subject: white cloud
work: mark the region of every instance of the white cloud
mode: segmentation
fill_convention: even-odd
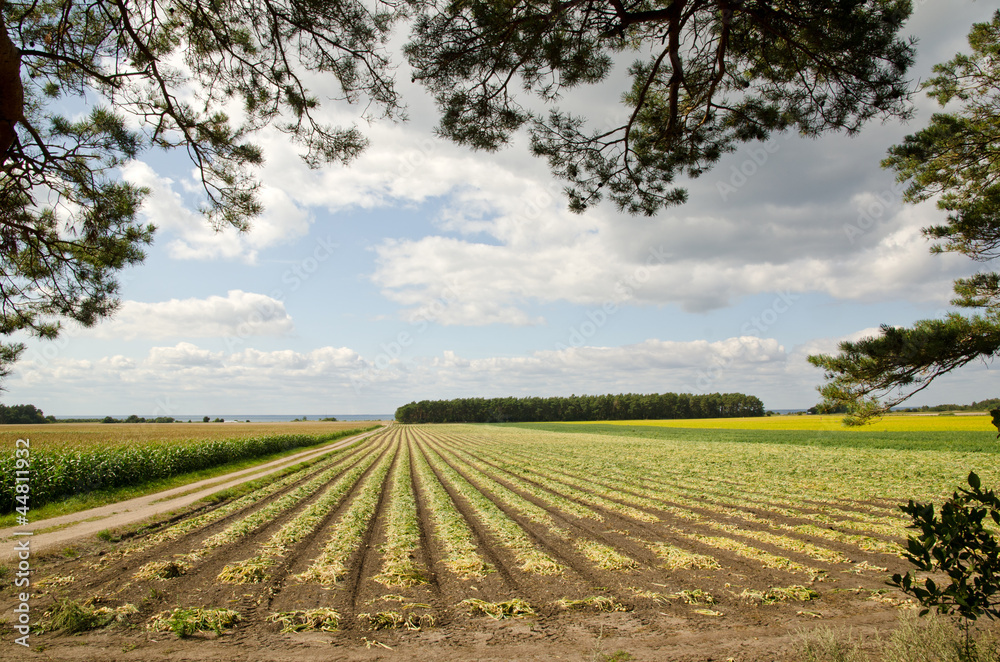
[[[429,357],[366,358],[347,347],[322,347],[306,352],[283,350],[268,352],[250,348],[237,352],[212,351],[188,342],[151,348],[145,357],[135,360],[118,355],[90,363],[59,356],[49,361],[27,360],[19,364],[14,383],[23,391],[57,383],[62,390],[87,385],[104,393],[127,383],[129,392],[118,397],[125,401],[166,395],[181,403],[187,396],[192,412],[200,411],[208,403],[228,402],[231,411],[263,406],[268,410],[293,411],[299,402],[330,401],[345,407],[358,402],[372,402],[386,412],[414,398],[438,398],[481,395],[550,395],[575,393],[696,391],[736,390],[769,371],[780,375],[787,360],[786,351],[777,341],[746,336],[712,343],[703,341],[677,342],[654,339],[621,347],[578,346],[535,352],[526,355],[467,359],[452,351]],[[120,405],[122,410],[142,407]]]
[[[810,406],[820,400],[816,388],[822,381],[822,371],[806,363],[808,354],[836,352],[837,342],[878,333],[873,327],[838,338],[817,339],[789,349],[773,338],[746,335],[713,342],[652,339],[622,346],[595,346],[574,342],[553,349],[514,355],[471,358],[450,350],[431,356],[402,354],[365,357],[351,348],[327,346],[308,351],[244,349],[238,352],[214,351],[189,342],[150,348],[145,356],[134,358],[116,355],[91,362],[64,356],[43,359],[32,353],[18,365],[7,385],[21,397],[47,407],[51,398],[62,398],[62,407],[71,408],[76,398],[84,402],[74,411],[65,409],[55,413],[130,413],[162,415],[220,413],[390,413],[411,400],[469,397],[670,392],[741,392],[759,396],[769,408]],[[935,385],[923,396],[932,400],[963,402],[983,398],[982,393],[995,391],[995,380],[989,370],[974,366]],[[100,404],[79,394],[101,392]]]
[[[931,255],[919,228],[932,222],[933,207],[900,208],[878,225],[852,236],[820,226],[800,228],[781,243],[782,232],[764,225],[763,234],[774,234],[774,244],[761,256],[746,248],[760,241],[745,239],[748,225],[721,218],[665,218],[658,223],[659,232],[640,231],[637,237],[628,236],[632,222],[606,218],[596,211],[597,227],[582,222],[574,225],[575,217],[554,221],[563,213],[551,202],[546,224],[504,213],[488,221],[477,221],[474,225],[500,241],[499,245],[440,235],[405,241],[387,240],[377,247],[378,264],[373,278],[387,297],[407,307],[404,317],[450,292],[438,321],[445,324],[527,323],[526,304],[565,301],[589,306],[606,302],[648,305],[679,304],[685,311],[696,312],[727,306],[740,297],[775,291],[822,292],[840,299],[863,301],[899,300],[947,302],[952,280],[971,271],[970,261],[958,255]],[[827,243],[840,241],[838,252],[805,250],[805,244],[819,242],[822,235]],[[561,234],[561,241],[551,241],[550,234]],[[546,225],[562,228],[553,233]],[[715,245],[714,254],[705,244]],[[450,219],[450,227],[461,225]]]
[[[201,368],[216,368],[222,365],[223,354],[219,352],[214,353],[186,342],[182,342],[173,347],[155,347],[151,349],[147,358],[143,363],[144,367],[160,370],[178,369],[183,370]]]
[[[286,313],[284,302],[262,294],[231,290],[224,296],[212,296],[202,299],[194,298],[151,303],[125,301],[112,319],[79,334],[102,338],[131,340],[136,338],[157,339],[183,337],[220,337],[285,336],[293,330],[292,318]]]
[[[169,237],[167,246],[170,257],[180,260],[211,260],[216,259],[239,260],[252,264],[257,261],[260,250],[307,235],[311,221],[311,215],[296,203],[288,192],[269,185],[262,186],[259,194],[265,210],[262,215],[251,220],[251,230],[242,233],[230,227],[215,230],[202,215],[191,210],[191,206],[175,189],[176,183],[194,199],[199,199],[202,192],[195,173],[178,183],[171,178],[160,176],[146,162],[132,161],[121,168],[124,179],[134,184],[147,187],[151,191],[143,206],[143,212],[146,218]]]

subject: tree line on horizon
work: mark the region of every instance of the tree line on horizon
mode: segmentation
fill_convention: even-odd
[[[473,398],[412,402],[397,408],[394,419],[401,423],[543,422],[560,421],[751,417],[765,415],[764,405],[758,397],[741,393],[683,394],[670,393],[658,394],[628,394],[587,395],[564,397],[529,397]]]

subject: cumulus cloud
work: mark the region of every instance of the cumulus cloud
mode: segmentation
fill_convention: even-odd
[[[441,297],[442,290],[453,293],[440,322],[482,324],[500,321],[523,325],[528,316],[523,312],[528,303],[566,301],[587,306],[605,302],[651,305],[677,304],[690,313],[725,307],[741,297],[780,290],[826,293],[840,299],[863,301],[907,300],[947,302],[952,280],[970,272],[968,261],[957,255],[932,256],[919,228],[927,224],[927,209],[900,209],[877,230],[859,231],[852,246],[845,234],[822,229],[798,242],[792,233],[782,243],[774,230],[773,247],[755,254],[746,227],[720,218],[698,219],[699,231],[695,233],[679,218],[663,224],[659,235],[647,233],[644,242],[630,241],[609,221],[593,232],[565,223],[562,244],[516,239],[508,227],[498,227],[493,235],[504,243],[492,244],[453,237],[431,236],[414,240],[383,242],[377,249],[377,268],[373,278],[387,297],[406,306],[404,315]],[[826,244],[839,239],[842,253],[831,256],[829,246],[816,253],[804,249],[809,242]],[[507,219],[489,221],[498,226],[514,224]],[[521,229],[526,235],[533,224],[522,220]],[[714,242],[714,255],[704,244]],[[810,235],[803,227],[798,234]]]
[[[149,303],[126,300],[113,318],[83,333],[101,338],[131,340],[136,338],[157,339],[181,337],[220,337],[285,336],[293,330],[292,320],[286,311],[283,302],[266,295],[231,289],[225,297],[215,296]]]
[[[259,194],[265,209],[264,213],[251,221],[251,229],[244,233],[231,228],[214,229],[199,212],[192,211],[201,193],[193,172],[191,178],[178,181],[158,174],[147,164],[141,161],[132,161],[121,168],[123,178],[131,183],[149,188],[150,192],[143,206],[143,215],[169,237],[167,247],[170,257],[181,260],[201,260],[224,259],[255,263],[261,250],[306,235],[311,223],[311,215],[286,191],[270,185],[262,186]],[[178,187],[189,195],[187,199],[178,192]]]
[[[10,388],[29,400],[41,402],[54,397],[64,398],[64,407],[73,407],[74,398],[84,401],[82,412],[95,405],[80,393],[102,393],[102,410],[157,415],[194,414],[201,412],[258,413],[318,412],[387,414],[411,400],[463,397],[546,396],[575,394],[678,392],[696,393],[741,392],[758,395],[768,407],[809,407],[820,400],[815,388],[822,383],[822,372],[806,362],[808,354],[836,351],[837,342],[874,334],[878,329],[864,329],[840,338],[817,339],[789,349],[774,338],[745,335],[717,341],[676,341],[651,338],[641,342],[617,346],[599,346],[573,342],[550,349],[509,356],[470,357],[448,350],[430,356],[410,354],[406,348],[391,355],[363,356],[352,348],[328,346],[307,351],[243,349],[239,351],[215,351],[187,342],[150,348],[145,356],[133,358],[117,355],[90,362],[60,355],[48,359],[30,351],[9,380]],[[927,397],[960,402],[975,400],[992,382],[990,371],[980,366],[951,377]]]

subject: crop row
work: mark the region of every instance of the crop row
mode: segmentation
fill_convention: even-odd
[[[426,575],[415,559],[420,542],[420,528],[412,480],[410,443],[404,443],[400,449],[400,455],[393,473],[389,498],[389,504],[385,511],[386,526],[385,543],[380,550],[383,557],[382,572],[373,578],[388,587],[413,585],[427,583]]]
[[[262,544],[254,556],[245,560],[229,564],[223,568],[218,577],[220,581],[231,583],[246,583],[266,581],[268,568],[276,564],[289,548],[313,532],[328,513],[337,506],[358,480],[378,458],[377,452],[371,452],[367,456],[333,480],[318,498],[305,508]]]
[[[391,444],[389,450],[383,453],[371,471],[364,478],[345,511],[329,529],[327,533],[327,540],[318,558],[311,564],[307,570],[295,577],[301,581],[314,581],[326,586],[335,585],[343,579],[348,569],[348,564],[351,558],[360,547],[362,540],[369,529],[372,519],[375,515],[387,475],[395,457],[398,447],[398,441]]]
[[[720,489],[718,480],[662,480],[664,468],[649,469],[631,461],[626,469],[611,460],[576,450],[571,459],[542,451],[529,449],[503,449],[502,457],[518,466],[543,466],[561,469],[563,474],[570,476],[581,475],[601,476],[599,481],[603,487],[627,485],[627,492],[674,506],[678,505],[757,522],[753,515],[746,512],[748,508],[760,509],[789,518],[799,518],[828,526],[832,524],[844,528],[895,538],[903,532],[903,522],[898,518],[872,515],[836,505],[828,505],[806,500],[803,496],[787,495],[780,484],[773,484],[769,490],[762,489],[750,490],[737,483],[726,490]],[[888,551],[878,539],[869,539],[868,544],[871,550]],[[495,455],[498,451],[476,446],[478,452],[491,452]],[[855,537],[852,542],[861,542],[861,537]],[[697,473],[697,468],[692,468],[691,473]]]
[[[277,623],[286,631],[347,629],[418,628],[460,620],[460,614],[511,615],[577,609],[614,611],[655,606],[658,611],[720,617],[734,604],[759,603],[815,599],[818,591],[802,589],[803,577],[823,580],[824,595],[841,581],[882,588],[884,577],[868,572],[892,561],[894,526],[882,515],[839,503],[830,489],[819,504],[799,485],[783,485],[777,472],[772,493],[761,484],[743,502],[733,490],[742,477],[735,472],[698,490],[701,467],[694,454],[675,446],[673,456],[652,445],[602,447],[588,436],[525,431],[500,427],[394,425],[363,443],[215,509],[178,522],[125,547],[140,568],[119,591],[120,577],[106,580],[108,601],[142,600],[153,594],[168,596],[162,607],[239,609],[246,622]],[[108,577],[118,562],[101,567]],[[721,450],[707,446],[706,457]]]
[[[619,570],[635,567],[636,561],[597,540],[582,538],[556,522],[550,512],[492,478],[490,469],[470,455],[460,450],[451,449],[441,444],[432,444],[433,448],[450,462],[459,467],[466,473],[470,482],[508,508],[541,527],[548,533],[575,547],[578,552],[604,570]],[[583,513],[587,516],[600,517],[595,512],[556,494],[542,494],[536,490],[530,490],[531,494],[549,504],[558,503],[569,506],[568,510],[575,514]],[[528,483],[521,482],[522,487]]]
[[[449,447],[483,467],[488,460],[496,471],[506,472],[505,478],[516,484],[532,483],[551,492],[556,499],[566,500],[560,493],[573,495],[575,501],[617,512],[641,521],[656,521],[649,509],[660,511],[684,522],[683,526],[668,525],[668,530],[678,537],[727,551],[770,567],[816,575],[819,569],[767,551],[775,549],[804,556],[822,563],[849,563],[851,559],[838,550],[803,540],[800,536],[817,537],[835,543],[856,546],[864,550],[894,553],[899,548],[878,539],[831,530],[810,524],[791,524],[751,512],[732,503],[722,504],[689,496],[677,490],[645,487],[641,476],[624,474],[606,462],[598,464],[576,456],[572,459],[565,459],[537,450],[489,447],[451,438],[447,443]],[[655,553],[657,541],[644,541]]]
[[[266,502],[264,506],[242,517],[222,530],[202,540],[196,549],[169,562],[155,561],[145,565],[136,574],[137,578],[168,575],[183,574],[200,561],[205,555],[213,550],[230,545],[248,536],[269,523],[286,511],[296,507],[303,500],[309,498],[343,472],[345,465],[357,459],[357,455],[362,455],[361,463],[377,454],[379,446],[345,456],[303,484],[273,500]]]
[[[840,542],[860,542],[870,549],[892,552],[896,549],[878,540],[831,531],[817,527],[804,530],[796,526],[774,521],[745,510],[747,504],[724,504],[693,498],[681,492],[668,490],[661,485],[654,489],[643,487],[641,478],[619,474],[605,468],[602,474],[602,480],[589,480],[590,488],[601,490],[614,489],[614,484],[628,486],[617,489],[619,499],[633,499],[638,496],[640,501],[680,518],[713,529],[740,536],[750,537],[762,543],[800,553],[822,562],[831,563],[845,563],[850,561],[841,553],[784,535],[785,531],[794,534],[808,533]],[[555,471],[551,474],[571,482],[574,474],[582,470],[590,474],[593,467],[574,461],[566,473]],[[719,516],[742,521],[740,524],[730,524],[719,520]],[[747,529],[744,524],[753,524],[761,529]]]
[[[456,494],[467,502],[475,518],[485,526],[493,537],[512,552],[524,572],[543,574],[560,574],[564,568],[547,554],[538,548],[522,528],[480,490],[456,471],[437,453],[425,446],[431,466],[441,481],[447,485]]]
[[[35,508],[54,501],[98,490],[136,486],[153,481],[234,462],[253,459],[297,448],[312,446],[360,433],[363,429],[350,429],[318,435],[283,435],[194,441],[184,444],[119,445],[78,450],[36,450],[30,455],[31,507]],[[0,458],[0,514],[12,513],[16,505],[15,498],[16,459],[12,449]]]
[[[333,465],[341,465],[360,451],[356,446],[353,450],[339,450],[333,451],[318,461],[264,485],[241,497],[234,499],[208,511],[182,520],[155,532],[142,536],[114,554],[106,554],[94,567],[99,568],[121,558],[140,554],[158,545],[182,538],[257,503],[266,502],[274,495],[300,481],[309,474],[327,470]]]

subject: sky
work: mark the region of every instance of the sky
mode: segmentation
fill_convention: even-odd
[[[916,115],[909,123],[873,121],[857,137],[833,134],[814,140],[786,134],[743,146],[699,179],[687,181],[688,202],[650,217],[629,217],[606,203],[574,215],[543,161],[530,156],[524,134],[499,153],[477,153],[436,138],[433,100],[411,80],[404,64],[397,77],[410,118],[406,123],[366,123],[358,106],[330,107],[330,118],[341,126],[357,123],[371,143],[352,165],[309,170],[282,134],[268,131],[258,136],[267,160],[260,173],[266,210],[248,233],[214,232],[197,213],[198,188],[190,162],[176,154],[148,151],[122,169],[123,178],[152,189],[142,214],[159,228],[145,263],[122,273],[121,307],[114,317],[88,329],[67,326],[57,340],[24,339],[28,349],[5,384],[4,404],[30,403],[53,415],[389,414],[406,402],[427,399],[617,393],[742,392],[759,396],[768,409],[807,408],[817,403],[824,374],[805,360],[810,354],[835,352],[839,341],[875,334],[880,324],[904,325],[948,311],[953,279],[995,267],[955,255],[932,255],[920,229],[942,220],[934,203],[903,204],[894,175],[878,166],[887,149],[924,125],[937,106],[922,93],[915,94]],[[991,18],[990,2],[918,2],[904,33],[918,38],[913,84],[930,76],[932,66],[966,50],[970,24]],[[940,379],[906,404],[968,403],[998,395],[997,369],[978,362]],[[618,114],[625,77],[622,69],[598,88],[573,91],[560,104],[586,111],[595,125]]]

